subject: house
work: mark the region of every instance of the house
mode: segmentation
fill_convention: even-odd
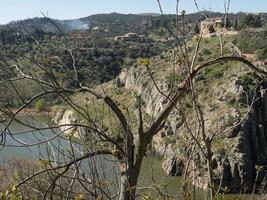
[[[98,26],[96,26],[92,28],[92,31],[98,31],[102,29]]]
[[[125,36],[129,39],[127,40],[136,41],[139,37],[140,36],[136,33],[127,33]]]
[[[211,34],[211,31],[210,30],[212,26],[214,30],[214,32],[222,32],[223,26],[223,21],[222,17],[217,17],[215,18],[208,18],[202,21],[201,21],[200,25],[201,29],[201,31],[203,34],[204,35]]]
[[[215,36],[221,33],[222,33],[225,35],[234,35],[238,34],[238,30],[237,32],[233,27],[229,27],[225,28],[224,25],[224,18],[222,17],[217,17],[213,18],[208,18],[200,22],[200,28],[201,32],[203,35],[203,37],[210,37]]]
[[[127,39],[127,37],[125,36],[115,36],[114,39],[116,41],[126,41]]]
[[[116,36],[115,35],[114,40],[119,41],[117,40],[124,41],[137,41],[139,37],[140,36],[136,33],[127,33],[127,34],[120,36]]]

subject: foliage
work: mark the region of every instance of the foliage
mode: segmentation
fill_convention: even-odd
[[[36,30],[33,34],[38,41],[41,47],[46,53],[44,58],[39,47],[31,37],[13,29],[0,29],[0,41],[5,45],[0,45],[0,49],[5,58],[22,67],[21,70],[26,74],[31,74],[41,80],[47,80],[50,78],[49,74],[45,73],[34,63],[38,63],[48,69],[52,70],[57,80],[62,86],[72,88],[76,87],[75,75],[72,58],[69,52],[65,47],[70,48],[75,59],[75,63],[79,81],[85,85],[90,86],[94,86],[109,81],[117,76],[123,68],[131,66],[140,58],[149,58],[161,54],[167,46],[167,43],[155,41],[149,37],[145,37],[137,41],[116,41],[104,33],[97,34],[91,31],[83,32],[83,37],[79,38],[76,37],[77,33],[73,33],[62,35],[51,34]],[[1,84],[0,89],[0,106],[17,107],[23,103],[19,100],[18,95],[14,89],[6,86],[8,84]],[[25,80],[20,80],[14,85],[20,92],[20,96],[26,99],[38,91],[42,91],[39,85]],[[10,69],[10,75],[5,73],[0,72],[1,79],[4,80],[15,75]],[[53,103],[46,99],[46,102]]]
[[[45,68],[50,70],[57,75],[54,77],[49,77],[49,72],[42,74],[35,65],[32,69],[26,68],[24,72],[36,75],[45,80],[57,79],[64,86],[71,88],[75,88],[76,80],[72,78],[77,71],[78,77],[82,83],[90,86],[108,81],[117,75],[124,66],[126,58],[136,59],[139,57],[144,57],[148,59],[141,59],[141,64],[148,66],[150,63],[149,57],[154,55],[152,51],[155,49],[154,43],[149,40],[143,41],[120,42],[107,38],[101,38],[96,35],[91,39],[78,39],[65,41],[74,35],[66,37],[56,38],[53,45],[52,38],[48,40],[43,39],[41,43],[45,50],[48,56],[41,56],[37,52],[38,47],[31,40],[27,45],[20,43],[28,47],[26,51],[23,46],[16,47],[15,45],[8,46],[12,48],[22,48],[23,53],[29,54],[43,64]],[[96,141],[95,146],[104,146],[107,140],[116,145],[125,142],[124,139],[129,138],[116,137],[116,143],[113,143],[113,137],[110,141],[109,137],[117,136],[112,132],[119,133],[123,130],[120,125],[113,127],[113,120],[110,120],[111,113],[110,109],[100,111],[100,106],[95,105],[91,106],[89,104],[81,107],[82,112],[80,113],[81,119],[91,118],[87,121],[93,121],[93,124],[100,122],[101,124],[99,137],[91,141]],[[224,74],[225,70],[225,66],[221,65],[208,68],[204,71],[204,75],[211,79],[220,79]],[[145,139],[150,139],[146,142],[142,136],[143,131],[139,131],[141,148],[144,140],[144,148],[140,150],[141,154],[140,166],[141,166],[143,157],[153,135],[144,136]],[[203,138],[204,143],[208,151],[207,155],[211,158],[212,152],[210,150],[212,141],[208,138]],[[44,98],[36,102],[36,110],[40,112],[44,109]],[[168,78],[171,83],[179,82],[180,77],[175,74],[171,74]],[[141,96],[136,96],[136,107],[141,107],[144,103]],[[40,167],[46,168],[47,165],[51,164],[49,160],[41,160]],[[176,138],[172,137],[165,137],[165,143],[175,143]],[[69,188],[69,178],[64,179],[70,175],[66,173],[63,177],[63,181]],[[73,49],[74,59],[71,53],[63,47],[69,44]],[[74,185],[73,188],[79,192],[75,198],[78,200],[83,198],[80,194],[79,188]],[[121,158],[119,158],[119,150],[115,149],[112,153],[121,162]],[[127,189],[131,193],[136,189],[136,182]],[[139,172],[137,167],[129,170],[131,172],[137,172],[134,177],[138,178]],[[205,48],[202,53],[205,55],[209,55],[214,53]],[[16,55],[15,61],[19,63],[24,60],[21,57]],[[249,79],[245,77],[241,81],[249,85],[251,84]],[[185,105],[185,107],[193,109],[192,105],[189,100]],[[127,123],[124,130],[127,134],[130,129]],[[149,194],[144,196],[144,200],[152,199]],[[105,120],[108,120],[110,125],[109,127],[105,127]],[[111,130],[112,134],[105,137],[105,133]],[[65,187],[61,187],[60,192],[66,191]],[[209,187],[214,189],[213,184],[209,182]],[[90,117],[82,117],[84,112]],[[120,116],[124,117],[121,111],[118,118],[120,121]],[[129,149],[136,148],[132,145],[127,147]],[[108,100],[110,96],[106,96],[103,100]],[[9,58],[12,58],[12,51],[10,51]],[[27,173],[20,178],[23,180]],[[53,48],[58,44],[60,48]],[[135,158],[128,156],[129,160]],[[74,102],[72,105],[79,107]],[[120,90],[116,94],[121,95]],[[48,181],[44,181],[44,184],[49,183]],[[160,50],[155,52],[156,56]],[[114,108],[120,111],[119,107]],[[115,103],[111,105],[121,105]],[[97,139],[101,139],[98,144]],[[58,172],[54,175],[58,177]],[[45,185],[41,189],[48,187]],[[60,191],[55,190],[55,194]],[[172,108],[168,109],[170,113]],[[60,188],[62,183],[60,179]],[[158,125],[162,126],[163,122]],[[211,174],[209,179],[212,179]],[[208,165],[209,169],[212,168]],[[133,183],[131,181],[127,183]],[[70,136],[68,139],[71,140]],[[96,130],[98,131],[98,126]]]
[[[204,60],[205,59],[201,56],[197,57],[197,59],[198,62],[203,62]]]
[[[255,54],[256,52],[256,55],[257,59],[262,60],[263,60],[267,59],[267,47],[264,47],[266,48],[256,50]]]
[[[200,32],[199,24],[197,23],[196,22],[194,29],[194,34],[199,34]]]
[[[267,44],[266,38],[267,34],[267,31],[258,32],[258,33],[246,31],[242,31],[236,38],[234,42],[241,50],[244,53],[249,53],[253,54],[256,52],[258,56],[262,58],[263,57],[265,56],[265,51]]]
[[[139,63],[141,65],[147,66],[150,65],[150,60],[146,58],[145,59],[141,59]]]
[[[164,142],[166,145],[171,144],[175,144],[177,139],[173,136],[165,136],[164,138]]]
[[[207,48],[203,49],[203,53],[202,51],[203,55],[210,55],[211,53],[212,52],[208,49]]]
[[[45,104],[43,99],[40,99],[36,101],[35,106],[36,111],[39,112],[43,111],[45,108]]]
[[[251,14],[247,14],[247,15],[242,16],[240,20],[240,27],[241,29],[248,28],[257,28],[262,27],[262,21],[260,16],[258,15]]]
[[[152,193],[146,193],[142,195],[142,200],[152,200],[153,198],[151,194]]]
[[[225,17],[223,19],[224,21],[222,26],[228,28],[229,28],[233,25],[232,24],[230,20],[229,17],[226,17],[226,20]]]
[[[168,73],[166,79],[167,82],[172,91],[176,90],[177,86],[181,83],[183,79],[182,79],[181,75],[177,74],[178,73],[170,72],[172,73]]]
[[[137,109],[141,108],[145,103],[141,96],[140,95],[136,95],[135,97],[135,101],[134,108]]]
[[[253,91],[254,91],[254,90],[256,86],[255,82],[257,81],[257,77],[254,77],[253,74],[244,74],[243,76],[239,77],[240,82],[242,86],[243,86],[245,91],[249,93]]]

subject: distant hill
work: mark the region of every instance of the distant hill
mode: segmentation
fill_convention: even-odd
[[[113,13],[108,14],[98,14],[85,17],[77,19],[68,20],[64,20],[41,18],[34,18],[12,22],[2,26],[0,26],[0,29],[6,28],[10,28],[15,29],[19,31],[26,30],[29,32],[39,31],[43,31],[47,33],[59,33],[59,28],[62,32],[67,33],[77,30],[89,30],[95,27],[99,27],[106,31],[110,31],[114,34],[119,34],[128,31],[141,33],[145,33],[149,28],[149,30],[158,29],[164,24],[163,20],[160,14],[156,13],[127,14]],[[195,23],[205,18],[202,12],[197,12],[186,15],[186,23]],[[223,16],[223,13],[216,12],[204,11],[205,15],[212,17],[218,17]],[[239,12],[234,14],[230,12],[229,16],[230,20],[238,19],[246,13]],[[172,21],[176,20],[176,16],[172,14],[167,14],[166,17],[168,20]],[[263,20],[267,21],[267,13],[260,13]]]
[[[157,17],[161,15],[160,13],[141,13],[137,15],[146,16],[150,16]]]
[[[35,32],[36,30],[43,31],[47,33],[59,33],[59,28],[62,32],[66,33],[77,30],[86,30],[94,27],[99,26],[105,29],[107,28],[118,29],[122,27],[129,28],[129,30],[138,32],[143,31],[147,28],[151,28],[153,25],[153,20],[154,16],[148,15],[140,15],[128,14],[128,15],[116,13],[112,13],[108,14],[99,14],[72,20],[62,20],[42,18],[34,18],[23,20],[18,21],[14,21],[5,25],[1,26],[0,29],[7,29],[11,28],[20,31],[26,30],[29,32]],[[156,21],[161,21],[158,17]]]

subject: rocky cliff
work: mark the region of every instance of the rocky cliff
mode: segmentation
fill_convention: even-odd
[[[267,164],[267,86],[262,80],[254,82],[250,71],[240,70],[241,68],[227,75],[228,81],[222,76],[219,81],[213,82],[208,85],[204,80],[204,88],[208,89],[199,96],[199,100],[204,103],[202,104],[205,115],[205,120],[208,134],[217,133],[222,136],[215,142],[213,150],[213,171],[215,175],[216,183],[224,188],[228,188],[233,193],[252,191],[257,173],[259,173],[257,184],[257,189],[262,189],[264,184],[265,176],[264,169]],[[123,71],[117,80],[117,86],[139,94],[144,102],[144,109],[146,113],[153,117],[159,113],[169,100],[162,93],[168,94],[171,88],[170,83],[163,74],[171,68],[165,67],[163,71],[158,57],[154,61],[152,73],[155,79],[154,84],[147,70],[143,67],[133,67],[127,70]],[[183,169],[187,161],[187,157],[182,140],[188,137],[178,110],[174,110],[170,116],[163,131],[153,138],[153,147],[158,154],[164,156],[165,160],[162,165],[166,172],[171,175],[181,175]],[[194,184],[203,189],[207,189],[207,177],[206,162],[201,153],[197,153],[194,157],[192,163],[193,168],[189,167],[190,175],[194,180]],[[192,113],[192,116],[188,116],[187,120],[194,124],[194,118]],[[161,77],[157,76],[161,73]]]
[[[79,139],[84,138],[85,133],[84,135],[85,130],[82,128],[80,127],[78,128],[73,124],[77,123],[78,119],[78,118],[74,111],[70,109],[60,108],[55,114],[54,118],[51,120],[56,124],[57,124],[62,132],[66,136],[72,136]]]
[[[253,100],[251,108],[240,125],[235,126],[235,127],[225,140],[229,144],[231,143],[232,147],[225,159],[220,169],[214,169],[219,170],[222,175],[222,185],[231,189],[232,192],[251,192],[253,188],[254,182],[257,181],[258,185],[257,189],[262,189],[266,183],[264,183],[265,175],[264,170],[267,164],[267,95],[267,87],[266,83],[261,83],[258,87],[252,100]],[[256,180],[256,173],[259,173],[259,178]]]

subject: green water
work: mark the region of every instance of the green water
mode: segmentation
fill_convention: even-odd
[[[13,123],[10,127],[10,132],[14,134],[15,139],[21,141],[19,142],[14,141],[14,138],[11,138],[9,134],[6,135],[6,145],[0,153],[0,163],[3,163],[8,160],[19,159],[31,160],[36,159],[44,159],[49,148],[47,143],[35,146],[24,147],[19,143],[22,142],[29,144],[34,143],[48,139],[54,136],[58,132],[49,130],[33,132],[27,132],[30,129],[17,123]],[[161,160],[157,157],[151,155],[144,159],[142,167],[140,176],[138,182],[138,194],[142,195],[138,198],[141,199],[141,196],[148,192],[152,195],[157,196],[158,194],[154,186],[158,186],[163,193],[167,193],[172,196],[174,196],[174,199],[180,199],[179,196],[181,193],[181,187],[182,181],[181,177],[175,177],[167,176],[161,167]],[[117,168],[114,164],[114,160],[106,157],[93,160],[93,162],[104,164],[107,169],[114,167],[114,171],[108,178],[110,180],[114,180],[114,185],[118,182],[118,178],[115,177],[117,173]],[[61,138],[55,138],[50,146],[59,147],[63,150],[71,147],[68,141]],[[206,193],[201,190],[195,190],[195,200],[203,200],[207,199]],[[248,196],[242,197],[239,195],[226,195],[224,199],[228,200],[237,199],[249,199]],[[44,127],[42,123],[36,121],[29,118],[30,119],[24,120],[35,126]],[[90,161],[83,164],[85,169]],[[0,123],[0,130],[3,130],[4,126]],[[9,147],[9,145],[14,145],[18,147]],[[117,186],[113,186],[115,191],[117,188]],[[25,132],[21,134],[15,135],[20,132]],[[82,147],[76,146],[78,149]],[[60,156],[57,157],[60,159]]]
[[[155,198],[158,194],[153,187],[155,184],[153,184],[155,180],[156,186],[160,184],[162,192],[166,192],[165,191],[162,187],[162,186],[166,186],[167,191],[169,195],[173,196],[176,199],[180,199],[182,182],[182,178],[180,177],[167,176],[166,174],[161,167],[161,162],[160,158],[151,156],[145,158],[143,163],[141,172],[139,180],[139,187],[149,186],[152,188],[149,190]],[[247,195],[229,194],[225,195],[221,194],[218,196],[218,200],[249,200],[251,199],[251,195]],[[191,197],[196,200],[207,200],[207,194],[205,191],[195,188],[195,192],[193,194],[193,186],[191,186],[192,190]],[[143,194],[146,192],[141,192],[139,193]],[[154,180],[153,182],[152,177],[153,175]],[[258,199],[262,199],[260,198],[258,197]]]

